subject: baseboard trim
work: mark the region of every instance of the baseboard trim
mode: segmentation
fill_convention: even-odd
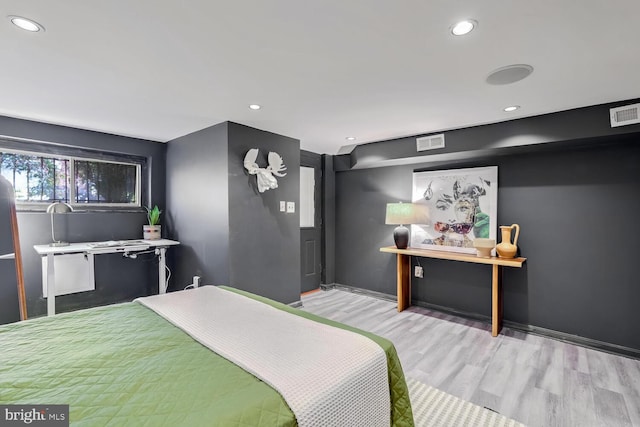
[[[321,284],[320,287],[321,290],[324,291],[330,290],[335,288],[335,283],[330,283],[332,284]]]
[[[640,350],[635,349],[628,347],[580,336],[557,331],[532,325],[522,324],[515,322],[504,320],[503,325],[510,328],[524,332],[558,340],[609,353],[628,357],[636,359],[640,359]]]
[[[581,346],[613,354],[632,358],[640,360],[640,350],[628,347],[601,341],[557,331],[532,325],[524,324],[507,320],[503,320],[503,326],[511,329]],[[491,318],[480,314],[458,310],[418,300],[411,300],[413,305],[448,314],[468,319],[481,321],[491,325]],[[397,297],[394,295],[336,283],[326,285],[320,285],[322,290],[336,289],[394,302],[397,302]]]
[[[335,283],[330,285],[332,289],[337,289],[353,293],[360,294],[373,297],[380,299],[389,301],[396,302],[397,300],[396,296],[391,295],[379,292],[340,284]]]

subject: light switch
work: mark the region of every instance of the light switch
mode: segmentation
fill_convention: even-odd
[[[295,211],[295,202],[287,202],[287,204],[286,209],[287,213],[294,213]]]
[[[278,202],[280,203],[279,208],[280,212],[286,212],[286,203],[287,202],[283,201]]]

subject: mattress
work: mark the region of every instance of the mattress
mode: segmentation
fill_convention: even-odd
[[[104,426],[142,425],[157,426],[296,426],[296,419],[283,398],[270,386],[202,345],[178,328],[139,303],[133,302],[61,314],[53,317],[39,318],[0,327],[0,404],[69,404],[71,425]],[[388,340],[357,330],[383,347],[387,357],[392,408],[390,414],[391,426],[412,426],[413,422],[407,388],[395,349]],[[233,291],[299,316],[349,330],[353,329],[257,296],[227,288]]]

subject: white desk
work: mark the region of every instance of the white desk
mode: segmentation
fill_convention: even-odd
[[[46,245],[34,245],[34,248],[39,255],[47,257],[47,316],[55,315],[55,281],[54,256],[59,255],[77,253],[95,254],[114,253],[133,253],[153,249],[159,257],[159,293],[166,293],[166,248],[170,246],[179,245],[179,242],[165,239],[157,240],[129,240],[102,242],[92,242],[72,243],[67,246],[58,247]]]

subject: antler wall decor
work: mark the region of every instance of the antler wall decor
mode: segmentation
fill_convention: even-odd
[[[281,173],[288,168],[286,168],[280,155],[274,152],[269,152],[268,157],[268,161],[269,165],[265,168],[260,168],[256,162],[259,151],[257,148],[252,148],[246,154],[244,160],[244,166],[251,175],[256,175],[257,180],[258,190],[261,194],[266,190],[278,188],[278,184],[275,176],[280,177],[286,176],[286,173]]]

